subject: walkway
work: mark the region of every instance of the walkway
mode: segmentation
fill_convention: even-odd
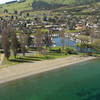
[[[78,63],[80,62],[89,60],[95,58],[93,57],[82,57],[78,56],[74,55],[76,56],[70,56],[65,58],[61,58],[52,60],[39,61],[32,63],[28,63],[20,64],[12,66],[5,68],[0,69],[0,83],[3,83],[13,80],[25,77],[36,74],[43,72],[48,71],[59,68],[67,66],[73,64]]]

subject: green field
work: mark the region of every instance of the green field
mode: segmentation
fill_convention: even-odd
[[[10,13],[16,11],[14,10],[20,11],[27,10],[31,10],[32,9],[32,5],[34,1],[34,0],[27,0],[24,2],[20,3],[6,4],[0,6],[0,12],[3,12],[5,8],[6,9],[10,12]],[[71,5],[75,5],[86,4],[91,3],[95,1],[96,3],[96,0],[54,0],[56,1],[52,0],[35,0],[36,1],[40,1],[38,2],[42,1],[52,5],[57,4]],[[41,6],[40,4],[39,6]],[[69,8],[68,6],[67,8]],[[86,11],[87,11],[87,10],[86,9]]]
[[[1,12],[5,10],[3,9],[6,9],[11,12],[13,12],[15,10],[21,11],[24,10],[28,10],[32,9],[32,6],[33,0],[26,0],[26,2],[20,3],[7,4],[1,5],[3,7],[1,8],[0,9]]]

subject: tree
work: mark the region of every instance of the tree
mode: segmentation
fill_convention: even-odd
[[[17,16],[18,12],[17,9],[16,11],[15,9],[14,14],[16,14]]]
[[[6,9],[5,8],[4,13],[8,13],[8,10]]]
[[[23,12],[21,10],[19,14],[21,17],[23,14]]]
[[[37,49],[37,51],[41,52],[43,44],[43,38],[41,32],[41,30],[39,29],[36,30],[35,39],[35,45]]]
[[[29,33],[27,34],[25,34],[25,43],[28,48],[32,43],[33,45],[33,39],[30,35]]]
[[[13,14],[11,17],[11,20],[15,19],[14,18]]]
[[[90,38],[87,36],[83,35],[79,35],[78,38],[81,42],[80,45],[80,50],[82,53],[84,49],[88,49],[88,45]],[[88,50],[87,51],[88,53]]]
[[[99,52],[100,52],[100,39],[95,39],[97,40],[94,40],[93,44],[92,42],[93,49]]]
[[[28,17],[31,15],[28,13],[25,15]]]
[[[14,57],[16,58],[17,52],[17,39],[15,31],[14,32],[13,28],[9,29],[11,30],[11,48],[13,52]]]
[[[44,16],[43,19],[43,21],[47,21],[47,16]]]
[[[65,43],[65,37],[63,29],[60,33],[60,37],[62,45],[62,49],[64,49]]]
[[[49,35],[49,31],[45,32],[43,34],[43,40],[44,44],[46,47],[47,48],[51,46],[52,44],[52,42],[51,37],[52,37],[50,33]]]
[[[91,34],[89,34],[91,38],[91,42],[93,42],[96,35],[95,29],[93,28],[91,28],[89,32]]]
[[[4,52],[6,58],[9,59],[10,53],[10,46],[9,39],[8,32],[7,28],[4,28],[2,32],[2,45]]]
[[[20,45],[21,43],[20,47],[21,45],[21,50],[23,54],[24,57],[25,55],[25,50],[26,52],[25,43],[25,34],[20,34]]]

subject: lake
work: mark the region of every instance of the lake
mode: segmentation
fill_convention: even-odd
[[[75,40],[73,40],[67,37],[65,37],[64,40],[64,46],[67,47],[71,47],[75,48],[78,52],[80,52],[80,48],[75,46],[77,43],[79,43],[79,42],[75,42]],[[62,47],[63,46],[61,40],[59,36],[58,37],[54,37],[52,41],[54,41],[57,48],[58,47]],[[83,52],[85,53],[93,51],[91,48],[88,48],[88,51],[87,48],[84,48]],[[54,45],[54,44],[53,43],[53,45]]]
[[[100,100],[100,59],[95,59],[97,60],[92,60],[88,61],[73,65],[63,68],[48,72],[43,73],[38,75],[32,76],[22,79],[14,81],[0,85],[0,100]]]
[[[75,43],[76,45],[75,41],[73,41],[67,37],[65,37],[64,40],[64,45],[66,46],[75,47]],[[60,37],[58,36],[54,38],[53,39],[53,40],[55,43],[57,47],[62,47],[62,43]]]

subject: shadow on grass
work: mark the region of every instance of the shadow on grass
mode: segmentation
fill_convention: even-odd
[[[28,62],[26,63],[31,63],[35,61],[39,61],[52,59],[55,57],[46,56],[40,57],[38,57],[26,56],[21,58],[12,59],[8,60],[11,62],[22,63]]]

